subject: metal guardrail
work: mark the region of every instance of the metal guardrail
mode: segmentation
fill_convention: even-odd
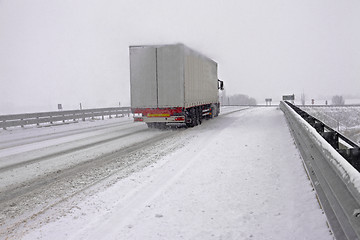
[[[325,105],[317,104],[308,104],[304,105],[301,105],[301,107],[341,107],[339,108],[344,107],[360,107],[360,104],[352,104],[336,105],[330,105],[332,104],[328,105],[324,104]]]
[[[89,109],[81,110],[59,111],[48,112],[30,113],[19,114],[7,115],[0,115],[0,128],[7,129],[5,128],[19,126],[23,127],[26,125],[30,125],[34,124],[39,125],[42,123],[52,123],[61,121],[64,122],[67,120],[71,120],[75,121],[79,119],[85,120],[87,117],[92,119],[101,116],[103,120],[105,116],[109,116],[109,117],[122,115],[128,115],[132,112],[130,107],[115,107],[113,108],[107,108]]]
[[[246,105],[238,104],[240,105],[235,104],[231,104],[229,105],[220,105],[223,107],[232,107],[230,106],[239,107],[276,107],[276,108],[280,105],[276,104],[268,105],[263,104],[253,105]]]
[[[303,158],[309,176],[317,193],[321,205],[324,210],[333,233],[336,239],[360,239],[360,175],[359,171],[360,155],[359,146],[322,122],[295,106],[288,102],[280,102],[280,108],[285,114],[297,145]],[[339,143],[343,140],[344,144]]]

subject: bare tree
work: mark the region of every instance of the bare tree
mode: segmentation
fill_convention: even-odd
[[[344,105],[345,103],[345,101],[342,96],[338,95],[336,95],[332,97],[332,105]]]
[[[255,99],[243,94],[237,94],[229,97],[229,101],[234,105],[256,105],[257,103],[256,99]]]

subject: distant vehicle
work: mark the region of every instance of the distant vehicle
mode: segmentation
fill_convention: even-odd
[[[223,90],[223,81],[219,80],[217,76],[217,63],[201,54],[189,48],[182,44],[175,44],[173,45],[156,45],[134,46],[129,46],[130,58],[130,75],[131,97],[131,106],[135,122],[145,122],[149,128],[162,128],[168,123],[184,123],[189,127],[193,127],[201,123],[203,119],[208,119],[218,116],[220,109],[219,96],[218,89]]]

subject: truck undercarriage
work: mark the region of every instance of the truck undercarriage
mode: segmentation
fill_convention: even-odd
[[[193,127],[201,124],[203,119],[210,119],[214,117],[217,117],[220,111],[220,103],[215,103],[211,104],[207,104],[185,108],[158,108],[148,109],[150,108],[142,109],[133,109],[134,119],[135,122],[146,122],[149,128],[164,128],[168,124],[173,124],[173,123],[186,125],[188,127]]]

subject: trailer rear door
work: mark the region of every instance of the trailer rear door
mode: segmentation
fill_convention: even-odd
[[[152,47],[135,46],[130,48],[130,76],[131,98],[131,108],[157,108],[158,104],[157,93],[157,84],[156,61],[156,48]]]

